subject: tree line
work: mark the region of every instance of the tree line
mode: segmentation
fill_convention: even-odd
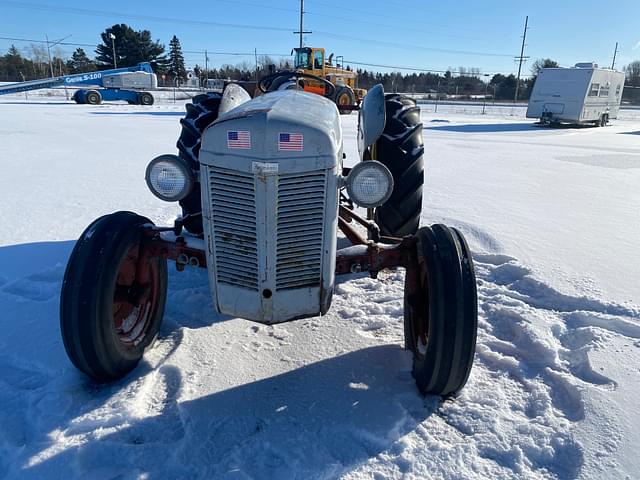
[[[100,34],[101,42],[95,49],[95,55],[92,59],[83,48],[76,48],[70,58],[63,58],[59,48],[50,53],[44,45],[32,44],[28,49],[27,55],[22,55],[15,45],[11,46],[6,54],[0,57],[0,81],[14,82],[102,70],[134,66],[141,62],[149,62],[156,73],[160,73],[180,81],[185,80],[187,73],[183,54],[179,39],[174,35],[169,43],[168,53],[163,44],[153,39],[149,30],[136,30],[125,24],[115,24]]]
[[[69,58],[64,58],[59,49],[54,50],[51,57],[45,46],[32,44],[24,56],[13,44],[6,54],[0,57],[0,81],[15,82],[76,73],[82,73],[119,67],[129,67],[141,62],[150,62],[155,72],[167,80],[169,85],[186,80],[187,72],[180,42],[175,35],[170,39],[168,52],[163,44],[153,39],[150,30],[135,30],[127,24],[114,24],[100,34],[101,43],[96,47],[93,58],[82,48],[77,48]],[[531,77],[518,81],[515,75],[496,74],[492,76],[482,75],[478,68],[466,68],[450,69],[444,73],[405,73],[397,72],[383,73],[361,69],[356,70],[359,87],[368,89],[380,82],[386,91],[427,94],[433,98],[455,95],[459,97],[488,96],[500,100],[513,100],[517,86],[519,91],[518,99],[528,99],[540,68],[559,66],[553,59],[536,59],[531,68]],[[201,79],[216,78],[243,80],[256,79],[270,73],[274,69],[288,69],[292,67],[288,60],[275,61],[267,56],[261,56],[254,64],[244,62],[237,65],[224,65],[206,70],[201,65],[195,65],[192,72]],[[632,100],[640,103],[640,61],[635,61],[625,67],[627,80],[623,100]]]

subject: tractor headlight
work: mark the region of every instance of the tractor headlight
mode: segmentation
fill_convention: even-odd
[[[371,208],[379,206],[383,204],[388,200],[392,193],[394,184],[392,174],[382,163],[374,160],[368,160],[359,163],[352,168],[346,179],[346,186],[349,197],[359,206],[365,208]]]
[[[171,202],[179,201],[188,195],[191,191],[195,182],[193,175],[190,169],[182,159],[175,155],[165,154],[157,157],[152,160],[147,167],[145,175],[145,179],[149,188],[154,195],[163,200]]]

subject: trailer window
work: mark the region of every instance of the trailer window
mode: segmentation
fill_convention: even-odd
[[[609,96],[610,88],[608,85],[601,87],[599,95],[601,97],[607,97]]]
[[[599,83],[592,83],[590,89],[588,97],[597,97],[599,93],[600,85]]]

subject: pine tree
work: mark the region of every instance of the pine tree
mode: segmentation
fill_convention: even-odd
[[[71,59],[67,63],[67,67],[71,73],[79,73],[95,71],[96,67],[95,63],[90,59],[88,57],[85,52],[82,48],[77,48],[73,53]]]
[[[182,51],[179,39],[174,34],[169,44],[169,58],[167,67],[168,73],[180,82],[184,81],[186,78],[186,70]]]
[[[4,68],[7,80],[10,81],[19,81],[23,80],[23,72],[25,65],[25,59],[21,55],[17,48],[12,44],[7,53],[3,58]]]
[[[115,36],[114,42],[115,46],[117,65],[119,67],[125,67],[134,66],[138,63],[143,62],[151,62],[154,67],[161,71],[166,67],[166,58],[164,55],[165,47],[161,43],[152,41],[151,32],[147,30],[135,31],[129,26],[125,24],[117,24],[108,28],[101,34],[102,44],[98,45],[96,49],[96,61],[102,64],[102,68],[113,68],[114,63],[113,54],[113,48],[111,35]]]

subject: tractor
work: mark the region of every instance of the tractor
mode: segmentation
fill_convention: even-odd
[[[271,84],[270,89],[301,89],[307,92],[314,93],[326,96],[326,81],[333,85],[331,98],[336,104],[341,114],[348,114],[357,109],[367,92],[366,89],[357,88],[357,74],[348,68],[343,68],[344,61],[338,63],[341,57],[337,57],[335,66],[333,60],[334,55],[325,56],[325,49],[321,48],[302,47],[293,49],[294,55],[294,70],[281,70],[265,80],[269,82],[271,78],[277,80]],[[260,95],[257,90],[253,95]]]
[[[171,226],[157,226],[146,217],[125,210],[100,217],[87,227],[76,243],[66,269],[61,293],[60,320],[64,346],[73,365],[99,383],[120,379],[133,370],[158,335],[166,302],[168,260],[180,271],[186,268],[205,268],[216,312],[269,325],[327,314],[330,309],[337,276],[370,274],[374,278],[385,269],[404,269],[404,344],[413,356],[413,376],[421,394],[454,395],[465,385],[473,364],[477,330],[477,296],[473,260],[461,231],[441,224],[419,227],[424,179],[423,142],[419,108],[414,100],[397,94],[385,94],[381,85],[374,86],[364,98],[359,112],[357,136],[360,161],[351,169],[343,165],[343,133],[338,109],[334,101],[337,86],[322,76],[314,79],[324,84],[325,96],[276,87],[287,75],[262,82],[263,95],[252,98],[240,85],[228,84],[223,92],[198,95],[188,104],[177,144],[178,154],[165,154],[151,160],[144,175],[149,188],[159,199],[180,204],[182,213]],[[339,230],[352,245],[338,249]]]

